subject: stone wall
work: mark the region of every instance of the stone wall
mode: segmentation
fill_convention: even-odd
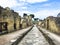
[[[40,27],[42,27],[46,29],[51,31],[52,32],[59,33],[60,35],[60,17],[56,17],[50,16],[48,17],[44,20],[39,22]]]
[[[60,33],[60,29],[59,31],[60,27],[57,25],[59,24],[60,24],[60,23],[58,23],[57,23],[60,18],[57,20],[56,21],[57,17],[48,17],[47,19],[46,17],[45,24],[46,25],[45,28],[51,31],[56,33]]]
[[[12,32],[12,31],[20,29],[19,25],[20,27],[21,18],[17,12],[13,12],[15,11],[10,9],[11,8],[5,7],[7,8],[3,8],[0,10],[1,12],[0,17],[0,21],[1,23],[6,22],[7,22],[7,28],[8,32]],[[14,24],[16,23],[15,27],[17,28],[15,30],[14,28]],[[1,25],[1,27],[4,27],[4,25]],[[3,9],[3,10],[2,11],[2,9]],[[3,28],[2,29],[3,31]]]
[[[12,10],[8,7],[4,8],[0,6],[0,31],[3,31],[4,28],[6,28],[5,31],[11,32],[17,30],[31,26],[33,24],[32,21],[32,17],[28,15],[24,16],[23,17],[22,19],[20,15],[19,17],[19,14],[13,10]]]

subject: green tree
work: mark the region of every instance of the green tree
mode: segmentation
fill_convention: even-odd
[[[25,14],[24,12],[23,17],[27,16],[26,12]]]
[[[35,17],[34,14],[30,14],[30,15],[33,19]]]
[[[39,20],[37,19],[39,18],[34,18],[35,21]]]

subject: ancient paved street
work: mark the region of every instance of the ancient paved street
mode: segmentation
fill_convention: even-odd
[[[0,36],[0,45],[12,45],[10,44],[12,40],[13,40],[27,31],[32,27],[28,27],[28,28],[20,30],[7,34]]]
[[[32,30],[28,33],[18,45],[49,45],[49,44],[46,40],[42,34],[35,25]]]
[[[50,41],[51,43],[54,43],[54,44],[52,44],[52,45],[60,45],[60,36],[54,34],[54,33],[52,33],[40,27],[40,30],[36,27],[36,25],[34,25],[34,27],[31,29],[31,27],[8,34],[5,34],[5,35],[0,36],[0,45],[11,45],[11,44],[16,45],[15,43],[13,44],[13,42],[17,41],[18,42],[17,45],[51,45],[49,42]],[[49,37],[53,40],[51,42],[50,39],[48,39],[49,41],[47,41],[46,37],[44,36],[42,32],[40,32],[42,30]],[[23,34],[25,34],[26,32],[28,32],[23,38]],[[18,38],[22,41],[19,41],[19,42],[17,41]],[[19,36],[21,37],[22,36],[22,40],[19,38]],[[29,29],[31,29],[30,31],[28,32]]]

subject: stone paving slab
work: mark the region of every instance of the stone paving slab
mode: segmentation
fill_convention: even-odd
[[[26,35],[18,45],[49,45],[49,44],[46,40],[42,34],[37,28],[35,25],[32,30]]]
[[[41,30],[52,39],[55,44],[56,45],[60,45],[60,36],[48,31],[49,30],[44,29],[40,27]]]
[[[28,28],[20,30],[7,34],[0,36],[0,45],[7,45],[8,43],[8,42],[12,41],[10,42],[15,41],[11,39],[19,38],[17,37],[21,35],[22,35],[22,34],[27,31],[32,27],[28,27]]]

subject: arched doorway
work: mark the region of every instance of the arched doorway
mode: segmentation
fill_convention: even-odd
[[[49,29],[49,19],[47,19],[47,29]]]
[[[20,24],[20,29],[22,29],[22,24]]]
[[[0,32],[2,32],[2,23],[0,21]]]
[[[16,23],[14,23],[14,29],[16,29]]]
[[[0,32],[6,31],[7,33],[8,30],[7,25],[8,27],[8,23],[6,22],[0,22]]]

